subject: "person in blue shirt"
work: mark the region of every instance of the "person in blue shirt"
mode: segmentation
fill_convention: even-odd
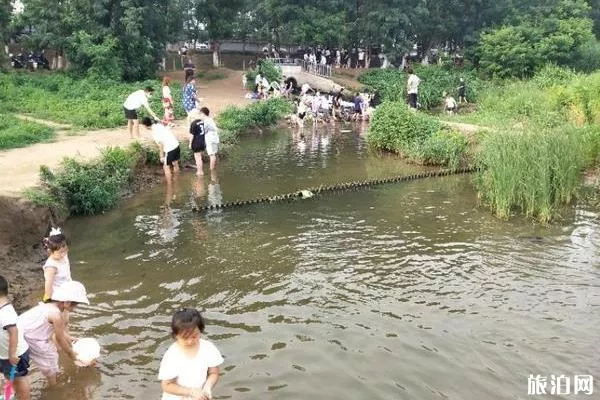
[[[189,76],[187,80],[186,79],[186,84],[183,90],[183,106],[188,116],[188,123],[191,123],[193,121],[189,121],[190,117],[190,113],[197,108],[197,92],[195,84],[195,79],[193,76]]]

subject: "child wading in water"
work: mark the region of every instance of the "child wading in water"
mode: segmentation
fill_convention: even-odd
[[[52,338],[53,334],[58,345],[71,359],[76,360],[77,356],[72,347],[72,339],[67,330],[66,323],[62,315],[64,311],[72,312],[79,303],[89,304],[85,287],[78,281],[67,281],[53,291],[50,302],[46,303],[41,303],[22,314],[18,318],[18,326],[23,329],[23,336],[29,346],[31,354],[31,360],[35,363],[51,385],[55,384],[57,375],[60,371],[58,350]]]
[[[172,334],[175,341],[168,349],[164,355],[160,365],[158,378],[161,382],[163,393],[162,400],[205,400],[212,399],[212,390],[218,381],[220,372],[219,366],[224,361],[218,349],[209,341],[201,338],[205,325],[201,315],[196,309],[182,309],[173,315],[171,326]]]
[[[194,119],[190,127],[190,134],[193,136],[189,146],[193,150],[197,169],[197,175],[204,175],[203,168],[202,153],[205,149],[210,161],[210,170],[212,171],[216,168],[217,156],[220,139],[218,133],[218,129],[213,119],[209,116],[210,112],[207,107],[203,107],[189,115]]]
[[[65,282],[72,280],[69,260],[68,255],[68,244],[65,235],[61,232],[60,228],[52,228],[48,237],[43,239],[43,244],[48,254],[48,258],[43,267],[45,282],[45,287],[43,301],[48,301],[51,297],[54,290]]]
[[[8,300],[8,283],[4,277],[0,276],[0,370],[7,380],[10,378],[10,372],[13,367],[16,367],[16,373],[14,381],[14,387],[17,400],[30,400],[30,386],[28,377],[29,359],[29,348],[24,339],[22,330],[17,328],[17,314],[13,307]]]

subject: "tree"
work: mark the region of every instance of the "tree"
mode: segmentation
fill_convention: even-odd
[[[9,25],[11,20],[12,10],[12,4],[11,0],[0,0],[0,45],[2,48],[0,55],[0,65],[3,64],[4,59],[5,55],[4,48],[8,41],[9,31]]]
[[[482,69],[488,76],[503,77],[513,76],[522,77],[527,77],[532,75],[546,64],[553,63],[560,65],[575,66],[579,64],[578,56],[583,56],[582,50],[595,40],[592,32],[593,22],[588,16],[590,7],[584,0],[556,0],[537,3],[531,6],[531,12],[525,12],[511,18],[515,23],[491,30],[482,34],[478,49]]]
[[[245,4],[244,0],[228,0],[226,7],[221,0],[197,0],[195,7],[195,18],[199,21],[203,22],[209,34],[213,50],[213,65],[217,68],[220,64],[219,56],[220,52],[220,41],[232,36],[236,26],[236,21],[240,16]]]

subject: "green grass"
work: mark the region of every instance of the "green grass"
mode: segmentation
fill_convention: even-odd
[[[0,114],[0,149],[3,150],[28,146],[33,144],[50,140],[55,137],[55,132],[53,128],[33,122],[25,121],[19,119],[11,115],[4,114]]]
[[[419,102],[423,109],[430,109],[440,105],[443,101],[443,91],[452,94],[458,101],[458,88],[461,77],[466,79],[467,97],[469,101],[476,101],[483,84],[478,78],[474,70],[450,68],[435,66],[415,66],[415,74],[422,80],[419,89]],[[372,69],[360,75],[358,79],[361,83],[373,89],[377,89],[381,94],[383,100],[406,102],[407,97],[406,90],[406,84],[408,75],[404,72],[396,69]]]
[[[235,142],[239,136],[246,131],[256,128],[272,126],[276,124],[282,117],[291,112],[292,108],[288,101],[278,98],[275,98],[264,101],[260,101],[241,108],[232,106],[229,107],[219,114],[217,118],[217,124],[220,129],[221,142],[225,144]]]
[[[581,183],[581,172],[586,163],[584,152],[585,136],[581,130],[573,129],[569,131],[547,131],[537,130],[521,132],[498,132],[488,135],[482,142],[481,150],[477,156],[478,162],[482,169],[476,179],[476,183],[484,203],[488,205],[496,216],[506,220],[515,212],[522,212],[527,216],[542,222],[548,222],[558,215],[562,206],[569,203],[577,196]]]
[[[136,90],[142,89],[146,86],[152,86],[155,90],[151,103],[151,107],[158,116],[163,115],[159,80],[133,83],[126,83],[75,78],[61,73],[41,74],[11,73],[0,73],[0,101],[7,112],[28,114],[38,118],[69,124],[75,127],[88,129],[117,127],[125,123],[122,106],[128,94]],[[176,84],[172,84],[172,91],[174,99],[181,99],[181,87]],[[176,116],[181,117],[185,115],[180,101],[175,101],[175,107]]]

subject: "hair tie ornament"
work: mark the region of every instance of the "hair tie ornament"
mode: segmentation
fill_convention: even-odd
[[[52,228],[50,231],[49,236],[53,236],[62,234],[62,233],[61,229],[57,227],[58,228]]]

